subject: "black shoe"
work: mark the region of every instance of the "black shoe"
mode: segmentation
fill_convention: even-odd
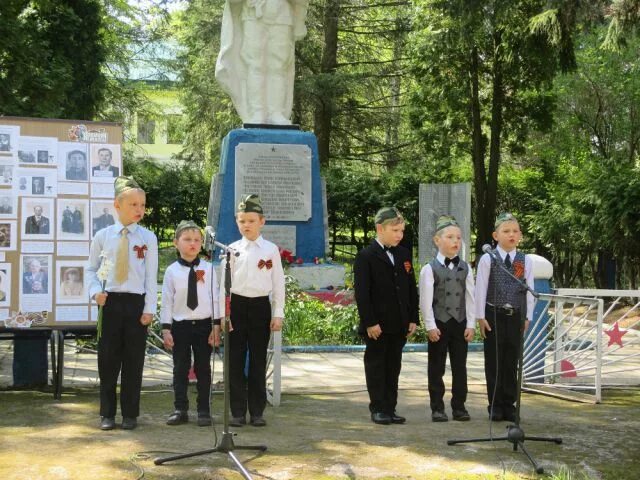
[[[175,410],[169,417],[166,423],[167,425],[171,425],[173,426],[182,424],[187,423],[189,419],[188,412],[179,410]]]
[[[207,412],[202,412],[198,413],[197,421],[197,425],[200,426],[211,426],[212,424],[212,419],[211,415]]]
[[[125,430],[132,430],[136,428],[137,426],[137,419],[132,417],[123,417],[122,425],[122,429]]]
[[[488,405],[489,419],[490,421],[494,421],[498,422],[503,421],[504,418],[502,409],[498,407],[494,407],[492,412],[492,407]]]
[[[403,424],[406,422],[406,418],[402,416],[398,415],[394,412],[390,415],[389,415],[391,419],[391,423],[396,424]]]
[[[470,420],[470,416],[468,412],[465,408],[461,408],[463,409],[453,409],[452,412],[452,417],[454,421],[468,421]]]
[[[448,417],[446,413],[443,411],[437,410],[432,412],[431,416],[432,422],[446,422],[448,421]]]
[[[371,413],[371,419],[374,423],[384,425],[388,425],[392,423],[392,417],[385,413],[381,412],[373,412],[375,413]]]
[[[116,425],[115,426],[115,421],[114,417],[101,417],[100,429],[105,431],[114,429]]]
[[[245,425],[246,425],[246,419],[243,415],[239,417],[231,417],[229,424],[230,426],[235,427],[241,427]]]
[[[266,426],[266,422],[264,418],[261,416],[252,416],[250,419],[250,424],[255,427],[261,427]]]

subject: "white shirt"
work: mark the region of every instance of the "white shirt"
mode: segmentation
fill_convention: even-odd
[[[209,262],[201,259],[199,265],[195,267],[195,271],[204,271],[203,281],[197,281],[198,306],[193,311],[187,306],[189,267],[182,265],[177,261],[168,266],[164,275],[162,290],[162,302],[160,314],[160,320],[162,324],[170,324],[174,321],[193,320],[211,318],[220,318],[218,301],[218,285],[215,271]]]
[[[484,254],[480,259],[477,266],[476,285],[475,293],[476,319],[485,319],[485,313],[488,283],[491,270],[491,258],[488,254]],[[526,283],[532,290],[534,287],[534,279],[532,262],[529,256],[525,255],[525,277]],[[532,320],[535,300],[536,299],[527,291],[526,302],[526,320]],[[497,252],[504,263],[507,253],[500,246],[497,246]],[[516,249],[508,253],[511,261],[513,263],[516,253]]]
[[[231,293],[251,298],[271,295],[272,309],[272,317],[284,318],[285,288],[285,279],[279,251],[276,245],[260,236],[253,242],[244,237],[230,245],[231,249],[240,254],[237,256],[231,255],[231,274],[232,278]],[[220,301],[223,306],[224,294],[224,271],[227,259],[222,260],[220,274]],[[270,269],[265,266],[259,269],[259,263],[271,260],[272,265]],[[222,305],[220,312],[225,312]]]
[[[433,308],[434,284],[435,283],[432,266],[428,263],[421,269],[419,281],[419,297],[420,307],[427,331],[437,328]],[[471,268],[469,266],[467,276],[465,282],[465,299],[466,321],[466,328],[475,329],[476,320],[474,313],[474,282]],[[445,266],[445,256],[439,252],[436,257],[437,261]],[[451,262],[448,267],[451,270],[457,267]]]
[[[97,276],[97,272],[101,264],[101,252],[114,264],[106,283],[106,292],[125,292],[139,294],[146,294],[143,313],[147,313],[155,315],[157,307],[157,284],[158,256],[157,237],[150,231],[135,223],[127,226],[128,231],[127,235],[129,243],[129,259],[128,278],[123,284],[116,283],[114,279],[117,250],[120,241],[123,225],[118,221],[114,224],[98,231],[91,243],[87,271],[87,288],[90,299],[96,294],[102,292],[102,285]],[[146,246],[147,248],[144,252],[144,258],[139,258],[135,246]]]

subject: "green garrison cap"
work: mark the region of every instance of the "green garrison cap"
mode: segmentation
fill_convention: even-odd
[[[115,197],[117,198],[122,194],[130,190],[137,189],[142,190],[138,183],[131,177],[124,176],[120,176],[115,179],[114,183]]]
[[[450,226],[454,226],[459,227],[458,223],[454,217],[449,215],[442,215],[437,219],[436,226],[436,232]]]
[[[496,229],[503,223],[509,221],[517,221],[517,220],[514,215],[508,212],[503,212],[498,215],[495,222],[494,228]]]
[[[260,197],[255,194],[247,194],[242,196],[242,198],[237,208],[237,212],[250,213],[257,213],[262,215],[263,211]]]
[[[396,207],[383,207],[376,213],[375,218],[375,224],[381,224],[389,220],[398,219],[403,219],[403,217],[399,211]]]
[[[197,229],[202,235],[202,231],[200,227],[194,222],[190,220],[184,220],[180,222],[176,228],[174,238],[177,239],[179,238],[181,232],[185,230],[192,229]]]

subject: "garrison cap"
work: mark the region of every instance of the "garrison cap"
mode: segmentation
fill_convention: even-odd
[[[389,220],[397,219],[403,219],[402,215],[396,207],[383,207],[376,213],[375,218],[375,224],[381,224]]]
[[[124,176],[120,176],[115,179],[114,184],[114,189],[116,198],[127,191],[135,189],[142,190],[138,183],[131,177]]]
[[[447,215],[442,215],[437,219],[436,224],[436,232],[450,226],[454,226],[459,227],[459,225],[457,221],[453,216]]]
[[[241,197],[241,200],[237,207],[237,212],[250,213],[257,213],[262,215],[263,211],[260,197],[256,194],[246,194]]]
[[[202,235],[202,231],[201,229],[196,223],[191,220],[184,220],[180,222],[176,228],[174,238],[177,239],[179,238],[181,232],[185,230],[193,229],[197,229]]]
[[[503,223],[510,221],[517,221],[516,217],[512,214],[508,212],[503,212],[498,215],[495,222],[494,228],[496,229]]]

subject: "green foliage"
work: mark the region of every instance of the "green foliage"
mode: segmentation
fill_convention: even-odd
[[[362,343],[357,331],[359,319],[355,303],[344,305],[333,304],[319,300],[300,290],[292,276],[287,278],[285,313],[285,320],[283,330],[283,339],[286,345],[349,345]]]
[[[0,110],[0,115],[64,118],[93,119],[100,108],[105,94],[106,79],[103,70],[108,56],[104,40],[104,4],[97,0],[58,1],[36,0],[29,2],[21,0],[5,0],[0,7]]]
[[[127,160],[124,166],[126,173],[135,177],[146,193],[147,212],[141,223],[149,228],[161,239],[170,239],[176,225],[182,220],[191,219],[201,226],[205,226],[209,196],[209,183],[204,177],[201,170],[192,164],[183,162],[166,165],[161,165],[148,161],[137,161]]]

